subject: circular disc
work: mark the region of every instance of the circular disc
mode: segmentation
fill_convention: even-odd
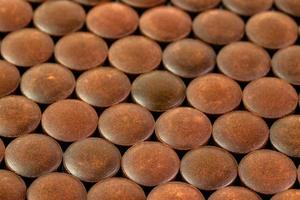
[[[286,47],[292,45],[296,40],[298,36],[298,28],[296,22],[291,18],[287,15],[279,12],[273,11],[262,12],[257,14],[253,16],[247,21],[246,28],[246,33],[249,39],[253,42],[263,47],[270,49],[278,49]]]
[[[250,111],[262,117],[267,118],[279,118],[289,114],[294,111],[298,103],[298,96],[295,89],[291,85],[284,81],[280,79],[271,77],[265,77],[253,81],[248,84],[244,89],[243,94],[243,102],[245,107]]]
[[[115,105],[105,110],[100,116],[98,124],[99,131],[102,136],[111,142],[118,145],[130,146],[138,142],[143,141],[150,137],[154,130],[155,121],[152,115],[148,110],[143,107],[136,104],[126,103],[120,103],[122,104]]]
[[[97,127],[98,116],[96,112],[92,107],[85,103],[79,100],[68,99],[66,100],[61,100],[54,103],[47,107],[42,116],[42,125],[43,129],[47,134],[56,139],[62,141],[67,142],[71,142],[83,139],[93,134]]]
[[[292,160],[283,154],[272,150],[265,149],[254,151],[246,155],[241,161],[239,165],[239,176],[242,182],[248,187],[257,192],[264,194],[274,194],[288,189],[295,183],[297,170]]]
[[[87,26],[90,31],[102,37],[107,38],[114,39],[123,37],[132,33],[137,29],[139,21],[139,17],[136,11],[130,7],[120,3],[115,2],[113,3],[109,3],[101,4],[97,6],[90,10],[87,16],[86,21]]]
[[[178,77],[166,71],[157,70],[147,73],[143,74],[137,77],[134,81],[132,85],[131,93],[134,101],[150,110],[159,112],[167,110],[171,108],[179,106],[184,100],[185,96],[185,92],[186,88],[184,82]]]
[[[58,64],[45,63],[43,64],[37,65],[31,68],[25,72],[22,76],[20,87],[21,91],[24,95],[30,99],[39,103],[45,104],[49,104],[54,102],[60,100],[64,99],[71,95],[75,87],[75,80],[74,76],[71,71]]]
[[[28,67],[45,62],[52,56],[54,45],[53,41],[50,36],[44,33],[32,28],[27,28],[19,30],[10,33],[4,37],[1,43],[1,52],[3,57],[9,62],[22,67]]]
[[[20,73],[17,68],[13,65],[3,60],[0,60],[0,97],[2,97],[10,94],[15,91],[19,84],[20,80]]]
[[[155,40],[162,42],[169,42],[181,39],[185,37],[190,33],[192,24],[191,18],[188,14],[181,10],[171,6],[159,6],[161,7],[156,7],[148,10],[144,12],[140,18],[140,22],[139,24],[141,32],[145,35]]]
[[[107,45],[105,41],[99,37],[91,33],[87,32],[76,32],[67,35],[63,37],[56,43],[55,50],[55,57],[59,63],[73,70],[80,71],[86,70],[97,67],[102,64],[105,60],[107,56],[108,49]]]
[[[67,171],[76,177],[83,181],[88,182],[97,182],[105,178],[111,177],[117,173],[120,167],[121,154],[118,149],[114,145],[103,139],[90,137],[83,140],[78,141],[70,145],[64,154],[63,161],[64,166]]]
[[[177,174],[179,169],[180,161],[175,151],[163,144],[158,142],[141,142],[129,148],[125,153],[122,158],[122,169],[125,175],[132,180],[141,185],[150,187],[158,185],[169,181],[173,179]]]
[[[29,134],[17,138],[11,142],[9,144],[6,148],[5,155],[5,162],[7,167],[11,170],[24,177],[37,177],[55,170],[58,168],[62,160],[62,150],[59,144],[53,139],[45,135],[39,134]]]
[[[48,1],[42,4],[35,10],[34,15],[34,23],[36,27],[45,32],[51,35],[57,36],[61,36],[78,30],[84,25],[86,15],[83,7],[71,1],[63,0],[58,1]]]
[[[23,96],[19,96],[11,95],[12,96],[7,96],[0,99],[0,135],[4,137],[17,137],[31,132],[35,130],[39,124],[41,119],[41,111],[38,105],[32,101],[28,99]]]
[[[98,199],[105,200],[146,200],[146,197],[144,192],[142,188],[138,185],[132,181],[125,178],[115,177],[113,178],[109,178],[99,182],[96,184],[89,190],[88,195],[88,199],[91,200],[100,200]]]

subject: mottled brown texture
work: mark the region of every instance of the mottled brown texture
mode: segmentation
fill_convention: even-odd
[[[188,11],[193,12],[197,12],[206,10],[211,9],[218,6],[218,4],[222,1],[220,0],[171,0],[172,3],[176,6],[177,6],[182,9]]]
[[[2,97],[10,94],[15,91],[19,84],[20,80],[20,74],[17,68],[13,65],[4,60],[0,60],[0,97]]]
[[[83,140],[78,141],[70,145],[64,154],[63,159],[63,164],[66,170],[73,175],[83,181],[88,182],[97,182],[105,178],[113,176],[119,171],[120,165],[121,155],[117,147],[105,140],[100,138],[91,137]]]
[[[225,149],[234,153],[245,154],[257,149],[261,148],[265,145],[268,140],[269,134],[269,130],[268,126],[265,121],[261,118],[249,112],[245,111],[234,111],[229,113],[228,113],[221,116],[214,122],[213,127],[213,132],[212,134],[215,142],[220,146]]]
[[[63,0],[58,1],[48,1],[40,5],[35,11],[33,20],[36,27],[42,31],[51,35],[57,36],[61,36],[78,30],[84,25],[86,15],[83,7],[76,3],[71,1]]]
[[[234,157],[229,153],[223,149],[213,146],[204,146],[197,149],[187,152],[184,156],[181,161],[180,171],[182,176],[185,181],[189,183],[202,190],[215,190],[226,186],[230,184],[234,181],[237,176],[237,163]]]
[[[208,199],[209,200],[262,200],[259,195],[254,192],[253,191],[243,187],[237,186],[227,186],[229,187],[222,188],[216,191],[212,194],[210,196]]]
[[[3,200],[25,200],[26,192],[26,187],[25,183],[22,179],[21,177],[10,171],[1,169],[0,172],[0,199]]]
[[[292,115],[284,117],[278,120],[273,123],[270,129],[270,140],[273,146],[279,151],[286,154],[287,155],[293,157],[300,157],[300,115]]]
[[[23,0],[0,0],[0,31],[3,32],[8,32],[17,30],[22,28],[29,24],[32,18],[33,14],[32,8],[30,4],[27,2]]]
[[[76,32],[67,35],[61,38],[56,44],[54,52],[56,60],[63,65],[73,70],[80,71],[86,70],[97,67],[103,63],[107,57],[108,49],[106,42],[101,38],[89,32]]]
[[[240,40],[244,33],[244,26],[245,26],[243,21],[240,17],[233,13],[225,10],[219,9],[212,9],[214,10],[209,10],[201,13],[193,19],[193,30],[195,35],[202,40],[208,43],[218,45],[223,45]]]
[[[115,104],[119,103],[125,100],[130,93],[131,85],[130,81],[126,75],[120,71],[114,68],[108,67],[101,67],[99,68],[92,69],[81,74],[77,80],[76,87],[76,93],[79,98],[88,103],[94,106],[101,107],[108,107]]]
[[[213,69],[215,65],[216,55],[213,49],[208,45],[204,43],[199,40],[188,38],[190,39],[183,39],[172,43],[168,45],[165,49],[163,53],[163,63],[166,69],[179,76],[186,78],[193,78],[205,74],[209,72]]]
[[[222,48],[219,52],[217,58],[217,65],[221,72],[233,79],[240,81],[251,81],[262,77],[266,75],[269,71],[271,67],[271,59],[267,51],[260,47],[252,43],[248,42],[235,42],[230,44],[229,44]]]
[[[140,22],[139,24],[141,32],[145,35],[155,40],[162,42],[168,42],[175,41],[181,39],[185,37],[190,33],[192,26],[192,22],[191,18],[188,14],[181,10],[175,7],[167,6],[159,6],[161,7],[156,7],[148,10],[144,12],[140,18]]]
[[[7,96],[0,99],[0,135],[4,137],[17,137],[31,132],[35,130],[39,124],[41,117],[41,111],[38,105],[32,101],[22,96],[13,95]]]
[[[54,103],[47,107],[42,116],[42,125],[43,129],[47,134],[56,139],[62,141],[67,142],[71,142],[79,140],[87,137],[94,133],[97,127],[97,123],[98,117],[96,112],[92,107],[85,103],[79,100],[68,99],[66,100],[61,100]]]
[[[251,41],[263,47],[270,49],[278,49],[286,47],[292,45],[296,40],[298,36],[298,28],[296,22],[292,18],[285,14],[275,11],[268,11],[262,12],[257,14],[253,16],[247,21],[246,28],[246,33],[250,41]]]
[[[98,199],[105,200],[146,200],[146,197],[144,192],[142,188],[138,185],[132,181],[128,179],[119,177],[115,177],[113,178],[109,178],[99,182],[96,184],[89,190],[88,195],[88,199],[91,200],[100,200]]]
[[[169,110],[160,115],[156,122],[155,128],[155,132],[158,139],[159,140],[164,143],[175,149],[182,150],[188,150],[197,148],[202,145],[207,143],[211,135],[212,130],[212,126],[210,121],[206,115],[195,109],[187,107],[177,107]]]
[[[239,176],[241,180],[246,186],[255,191],[264,194],[274,194],[288,189],[295,183],[296,179],[296,168],[292,160],[283,154],[272,150],[264,149],[262,150],[257,150],[252,152],[247,155],[240,161],[239,166]]]
[[[294,16],[299,17],[300,17],[300,2],[296,0],[274,0],[275,2],[276,7],[280,10],[282,10],[282,11]]]
[[[157,6],[164,3],[167,0],[121,0],[125,3],[131,6],[133,6],[139,8],[148,8],[152,7]]]
[[[131,93],[134,101],[152,111],[161,112],[177,106],[181,105],[185,98],[185,92],[186,88],[184,82],[178,77],[166,71],[157,70],[147,73],[143,74],[137,77],[134,81],[132,85]]]
[[[62,156],[63,152],[59,144],[53,139],[45,135],[39,134],[29,134],[17,138],[10,142],[6,148],[5,155],[5,161],[7,168],[24,177],[38,177],[42,175],[53,171],[57,169],[60,164],[62,160]]]
[[[265,77],[258,79],[251,82],[244,88],[243,95],[243,102],[245,107],[250,111],[262,117],[267,118],[279,118],[289,114],[294,111],[297,105],[298,101],[298,96],[295,89],[289,84],[283,80],[277,78],[269,77]]]
[[[97,6],[90,10],[87,16],[86,20],[86,24],[89,30],[95,34],[105,38],[114,39],[120,38],[131,34],[137,29],[139,21],[139,17],[136,11],[130,7],[123,4],[116,2],[112,2],[114,3],[109,3],[101,4]]]
[[[163,144],[158,142],[153,142],[148,141],[139,143],[129,148],[125,153],[122,158],[122,169],[125,175],[126,176],[140,185],[153,187],[163,183],[165,183],[175,178],[177,174],[179,169],[180,161],[175,151]]]
[[[52,56],[54,45],[53,41],[50,36],[36,29],[30,28],[24,28],[26,29],[21,29],[10,33],[4,37],[1,43],[1,51],[2,55],[7,61],[12,63],[18,66],[24,67],[28,67],[45,62]]]
[[[118,145],[129,146],[133,145],[138,142],[143,141],[147,139],[151,136],[154,131],[155,121],[151,113],[145,108],[141,106],[135,104],[129,103],[121,103],[108,108],[101,114],[99,119],[98,126],[100,134],[106,139],[111,142]]]
[[[126,73],[133,74],[138,74],[148,72],[157,68],[161,61],[162,55],[162,51],[160,46],[154,41],[146,37],[142,36],[132,35],[134,36],[129,36],[118,40],[112,44],[109,50],[109,55],[108,55],[111,65]]]
[[[271,9],[273,2],[273,0],[223,0],[223,4],[229,9],[234,12],[238,14],[246,16],[250,16],[260,12],[265,11]]]
[[[272,62],[272,69],[276,76],[287,81],[292,84],[296,85],[300,85],[300,46],[296,45],[292,46],[285,48],[278,51],[273,55]]]
[[[298,189],[290,189],[285,191],[284,191],[277,194],[273,196],[270,200],[299,200],[300,198],[300,190]]]
[[[167,182],[169,183],[162,184],[154,188],[149,194],[147,198],[147,200],[205,200],[205,199],[200,191],[194,187],[186,183],[180,182]]]
[[[86,190],[81,182],[77,179],[69,174],[63,173],[54,172],[41,176],[33,181],[27,191],[27,199],[30,200],[87,200],[87,194]]]
[[[240,86],[233,80],[221,74],[211,73],[206,75],[193,79],[188,86],[186,94],[188,102],[194,107],[199,110],[205,113],[210,114],[222,114],[230,111],[237,107],[241,103],[242,93]]]
[[[20,87],[22,93],[28,98],[36,102],[44,104],[50,104],[59,100],[64,99],[71,95],[75,87],[75,80],[74,76],[71,71],[64,67],[58,64],[50,63],[42,63],[44,64],[37,65],[31,68],[24,73],[21,80]]]

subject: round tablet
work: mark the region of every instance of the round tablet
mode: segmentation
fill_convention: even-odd
[[[32,28],[26,28],[10,33],[4,37],[1,43],[1,52],[3,57],[9,62],[22,67],[28,67],[45,62],[50,58],[53,52],[54,45],[53,41],[50,36],[44,33]]]
[[[3,158],[4,158],[5,150],[5,146],[2,140],[1,139],[0,137],[0,164]]]
[[[10,142],[6,148],[5,155],[5,162],[7,167],[11,170],[20,175],[24,177],[37,177],[55,170],[58,168],[62,160],[62,150],[59,144],[53,139],[48,136],[40,134],[29,134],[17,138]]]
[[[188,107],[177,107],[169,110],[160,115],[156,122],[155,128],[155,132],[158,139],[162,142],[166,144],[175,149],[182,150],[188,150],[198,148],[198,147],[207,143],[211,135],[212,130],[212,126],[210,121],[206,115],[195,109]]]
[[[169,181],[173,179],[177,174],[179,169],[180,161],[175,151],[163,144],[158,142],[141,142],[129,148],[125,153],[122,158],[122,169],[125,175],[132,180],[141,185],[150,187],[158,185]]]
[[[40,199],[47,200],[63,200],[87,200],[87,193],[85,188],[83,184],[79,180],[72,176],[65,173],[60,173],[54,172],[41,176],[33,181],[27,191],[27,199],[30,200],[42,200]]]
[[[134,101],[150,110],[159,112],[167,110],[171,108],[179,106],[185,99],[185,92],[186,88],[184,83],[181,79],[174,75],[166,71],[157,70],[157,71],[150,72],[145,74],[141,75],[135,79],[132,85],[131,93]]]
[[[249,1],[241,0],[223,0],[223,4],[229,9],[234,12],[238,14],[246,16],[250,16],[260,12],[268,10],[272,7],[273,1],[274,0],[253,0]]]
[[[143,1],[139,0],[121,0],[125,3],[131,6],[132,6],[140,8],[148,8],[156,6],[164,3],[166,1],[164,0],[141,0]]]
[[[218,4],[222,1],[220,0],[171,0],[172,3],[176,6],[187,11],[194,12],[198,12],[206,10],[211,9],[218,6]]]
[[[237,176],[237,163],[235,159],[231,154],[224,150],[220,148],[213,146],[204,146],[197,149],[187,152],[184,156],[181,161],[180,171],[182,176],[184,180],[202,190],[215,190],[226,186],[230,184],[234,181]]]
[[[99,37],[91,33],[85,32],[76,32],[67,35],[63,37],[56,43],[55,50],[55,57],[59,63],[60,63],[73,70],[79,71],[86,70],[97,67],[102,64],[105,60],[107,56],[108,49],[107,45],[105,41]]]
[[[275,195],[270,199],[272,200],[296,200],[300,199],[300,190],[298,189],[290,189],[285,191],[284,191]]]
[[[300,3],[299,1],[291,0],[275,0],[275,4],[278,9],[282,10],[282,11],[292,15],[298,17],[300,16]]]
[[[173,73],[179,76],[186,78],[193,78],[205,74],[209,72],[214,69],[215,63],[216,55],[213,49],[208,45],[204,43],[199,40],[188,38],[190,39],[183,39],[172,43],[168,45],[165,49],[163,53],[163,63],[166,68]]]
[[[272,62],[272,68],[275,75],[287,81],[292,84],[299,85],[300,85],[300,46],[290,46],[286,48],[282,49],[278,51],[273,55]]]
[[[96,184],[89,190],[88,195],[88,199],[91,200],[100,200],[98,199],[105,200],[146,200],[146,197],[144,192],[142,188],[138,185],[132,181],[125,178],[115,177],[113,178],[109,178],[99,182]]]
[[[29,133],[35,130],[39,124],[41,117],[41,111],[38,105],[32,101],[22,96],[10,95],[12,96],[7,96],[0,99],[0,136],[7,137],[17,137],[21,135]]]
[[[79,140],[87,137],[94,133],[97,127],[97,123],[98,117],[96,112],[92,107],[85,103],[79,100],[68,99],[66,100],[61,100],[54,103],[47,107],[42,116],[42,125],[43,129],[47,134],[56,139],[62,141],[67,142],[71,142]]]
[[[296,179],[296,168],[292,160],[283,154],[272,150],[264,149],[254,151],[246,155],[241,161],[239,165],[239,176],[241,180],[246,186],[255,191],[264,194],[274,194],[288,189],[295,183]]]
[[[196,36],[205,42],[217,45],[224,45],[241,39],[244,33],[244,22],[240,17],[233,13],[225,10],[219,9],[212,9],[214,10],[209,10],[201,13],[194,19],[193,24],[193,30]]]
[[[269,71],[271,67],[271,59],[267,51],[260,47],[252,43],[248,42],[235,42],[226,46],[219,51],[217,58],[217,64],[220,71],[229,77],[238,81],[251,81],[262,77],[266,75]]]
[[[45,32],[51,35],[58,36],[64,35],[78,30],[84,25],[85,19],[85,12],[82,6],[78,4],[71,1],[63,0],[58,1],[48,1],[39,6],[35,11],[33,20],[36,27]]]
[[[140,24],[139,22],[141,32],[145,35],[155,40],[162,42],[169,42],[181,39],[185,37],[189,34],[191,30],[192,22],[191,18],[188,14],[181,10],[171,6],[159,6],[161,7],[156,7],[148,10],[144,12],[140,18]]]
[[[243,94],[243,102],[245,107],[250,111],[262,117],[267,118],[279,118],[284,116],[294,111],[297,105],[298,101],[298,96],[295,89],[289,84],[281,79],[269,77],[265,77],[253,81],[248,84],[244,89]]]
[[[23,0],[0,0],[0,9],[1,7],[0,14],[0,32],[8,32],[17,30],[22,28],[29,24],[32,18],[33,13],[31,5],[27,2]]]
[[[167,182],[169,183],[162,184],[154,188],[149,194],[147,198],[147,200],[157,200],[176,199],[201,200],[205,200],[205,199],[200,191],[192,186],[186,183],[180,182]]]
[[[292,45],[296,40],[298,36],[298,28],[296,22],[291,18],[289,16],[279,12],[273,11],[265,11],[267,12],[262,12],[255,15],[251,17],[248,21],[246,25],[246,33],[249,39],[253,42],[263,47],[271,49],[278,49],[286,47]]]
[[[286,154],[287,155],[293,157],[300,157],[300,115],[292,115],[284,117],[278,120],[273,123],[270,129],[270,139],[273,146],[279,151]]]
[[[229,113],[228,113],[221,116],[214,122],[213,127],[213,138],[216,143],[223,148],[234,153],[244,154],[249,152],[263,147],[266,143],[268,139],[269,135],[269,130],[268,126],[265,121],[261,118],[249,112],[245,111],[234,111]]]
[[[120,70],[126,73],[133,74],[138,74],[147,72],[151,71],[156,68],[157,68],[161,61],[162,53],[160,46],[154,41],[143,36],[129,36],[118,40],[112,44],[110,48],[108,57],[111,64]]]
[[[90,6],[94,6],[101,3],[109,2],[112,0],[74,0],[74,1],[84,5]]]
[[[123,37],[132,33],[137,29],[139,21],[139,17],[136,11],[130,7],[118,2],[109,3],[101,4],[91,9],[88,14],[86,19],[86,23],[89,30],[97,35],[105,38],[114,39]]]
[[[0,172],[0,199],[3,200],[25,200],[26,192],[26,186],[24,181],[19,176],[14,173],[10,171],[1,169]]]
[[[0,60],[0,97],[2,97],[10,94],[15,91],[19,84],[20,80],[20,74],[17,68],[13,65],[3,60]]]
[[[25,72],[22,76],[20,87],[21,91],[24,95],[30,99],[39,103],[45,104],[49,104],[59,100],[64,99],[71,95],[75,87],[75,80],[74,76],[71,71],[58,64],[48,63],[37,65],[31,68]]]
[[[126,146],[130,146],[138,142],[143,141],[150,137],[154,130],[155,121],[152,115],[148,110],[143,107],[136,104],[126,103],[120,103],[122,104],[115,105],[105,110],[100,116],[98,126],[100,134],[106,139],[115,144],[120,145]]]
[[[230,111],[237,107],[241,103],[242,93],[240,86],[236,82],[229,78],[221,74],[211,73],[197,78],[193,80],[190,83],[187,89],[187,99],[190,104],[197,109],[205,113],[210,114],[222,114]]]
[[[78,141],[70,145],[64,154],[63,159],[63,163],[66,170],[73,175],[83,181],[88,182],[97,182],[105,178],[110,177],[114,175],[119,171],[120,165],[121,155],[117,147],[105,140],[100,138],[94,138],[90,137],[83,140]]]
[[[131,86],[130,80],[128,78],[125,74],[118,70],[110,67],[101,67],[99,68],[92,69],[81,74],[77,80],[76,87],[76,92],[78,97],[84,101],[94,106],[101,107],[108,107],[115,104],[119,103],[126,99],[130,92]]]
[[[237,186],[227,186],[229,187],[222,188],[216,191],[212,194],[210,196],[208,199],[209,200],[226,200],[224,199],[231,200],[262,200],[259,195],[258,195],[254,192],[246,188]]]

